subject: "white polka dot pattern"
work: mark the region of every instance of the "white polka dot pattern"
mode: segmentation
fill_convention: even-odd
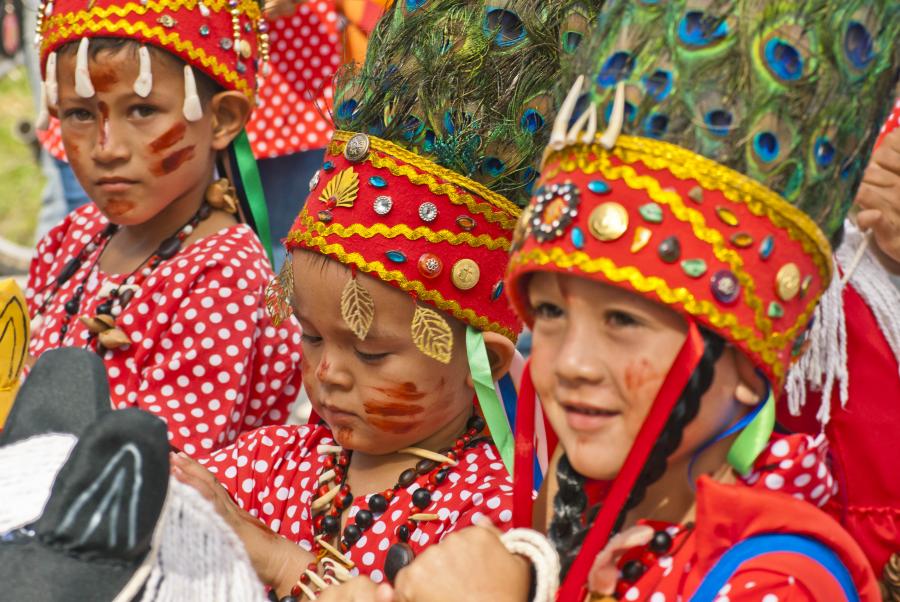
[[[207,453],[235,440],[240,433],[265,424],[283,424],[300,385],[300,330],[293,320],[276,329],[271,323],[264,306],[264,289],[272,274],[256,235],[245,225],[235,225],[196,242],[155,269],[116,320],[133,343],[105,354],[113,408],[139,407],[163,418],[168,424],[171,444],[191,455]],[[26,294],[32,315],[41,304],[43,291],[85,242],[108,223],[92,203],[73,212],[40,242],[31,266]],[[86,261],[75,275],[56,294],[45,313],[40,331],[34,332],[29,351],[36,356],[58,345],[65,303],[88,272],[90,261]],[[95,273],[86,283],[80,314],[93,315],[102,300],[98,294],[106,275]],[[81,321],[71,320],[63,345],[83,346],[89,334]],[[216,312],[227,314],[227,320],[216,324]]]

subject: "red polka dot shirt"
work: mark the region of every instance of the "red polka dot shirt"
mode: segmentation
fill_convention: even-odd
[[[193,243],[155,269],[115,321],[133,343],[104,354],[114,408],[139,407],[166,420],[172,445],[190,454],[216,449],[237,439],[241,432],[267,424],[283,424],[300,386],[300,328],[292,319],[275,328],[265,310],[264,289],[273,275],[259,241],[247,224],[236,224]],[[109,222],[92,203],[73,212],[40,241],[31,265],[26,296],[33,319],[64,265]],[[64,336],[59,335],[66,304],[79,284],[85,283],[79,315],[95,315],[104,281],[122,282],[124,276],[107,275],[91,267],[100,248],[83,261],[81,268],[56,292],[33,331],[29,351],[34,357],[59,346],[84,346],[88,339],[88,330],[78,319],[72,319]]]
[[[201,461],[213,472],[240,506],[263,521],[273,530],[308,550],[312,550],[313,532],[311,505],[316,491],[318,478],[324,471],[325,455],[316,450],[319,444],[333,444],[331,431],[325,425],[265,427],[243,435],[232,445],[222,449]],[[510,529],[512,514],[512,485],[498,452],[492,443],[482,442],[462,453],[457,466],[452,468],[445,481],[433,492],[431,505],[422,510],[414,509],[411,503],[412,495],[426,477],[421,476],[409,487],[398,490],[384,513],[375,515],[373,523],[346,554],[356,565],[351,573],[367,575],[376,582],[384,581],[384,565],[389,547],[398,541],[395,531],[415,512],[438,514],[438,520],[418,522],[408,541],[416,554],[455,530],[468,526],[479,516],[487,516],[502,530]],[[370,492],[353,492],[354,497],[348,516],[352,518],[362,508],[368,508],[367,500]],[[415,465],[417,458],[410,456],[410,468]]]

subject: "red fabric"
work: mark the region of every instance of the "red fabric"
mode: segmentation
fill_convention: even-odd
[[[814,505],[826,502],[836,488],[827,469],[827,450],[823,440],[801,435],[787,437],[776,437],[755,463],[754,469],[746,479],[732,485],[724,485],[703,477],[698,480],[695,528],[672,524],[667,530],[673,535],[672,554],[654,558],[644,575],[630,587],[625,586],[622,599],[658,602],[688,600],[703,578],[725,551],[746,538],[763,533],[792,533],[815,538],[836,552],[850,572],[864,602],[880,601],[877,585],[863,554],[849,535]],[[764,602],[797,601],[817,602],[844,599],[837,584],[818,564],[796,555],[781,553],[763,556],[742,565],[720,591],[718,601]],[[635,555],[634,550],[624,555],[620,565]]]
[[[337,13],[333,0],[314,0],[301,3],[294,15],[272,21],[270,28],[270,72],[263,80],[258,93],[258,105],[247,128],[248,136],[257,159],[274,157],[324,147],[330,139],[333,130],[330,118],[333,96],[333,77],[341,62],[342,53]]]
[[[39,140],[48,153],[55,158],[67,162],[67,158],[61,136],[60,123],[57,118],[51,116],[47,130],[37,130],[37,136]]]
[[[637,146],[644,139],[632,138],[630,144],[620,139],[618,148],[629,164],[613,154],[607,156],[612,169],[619,169],[616,179],[581,170],[576,166],[601,160],[593,150],[583,147],[565,149],[549,158],[528,210],[534,212],[520,248],[511,253],[506,291],[521,317],[530,320],[522,276],[533,271],[550,271],[581,276],[617,286],[662,303],[714,330],[746,354],[767,376],[777,391],[790,364],[793,340],[809,320],[811,310],[826,285],[832,260],[828,242],[809,218],[783,200],[768,209],[771,199],[762,200],[762,190],[731,192],[732,202],[721,189],[703,190],[694,178],[681,179],[668,169],[651,169],[628,144]],[[615,203],[627,214],[627,227],[618,239],[603,241],[592,234],[592,215],[602,204]],[[806,292],[785,300],[777,294],[777,274],[790,263],[797,267],[800,283],[809,278]],[[724,271],[737,280],[740,292],[731,304],[719,300],[713,293],[713,282]],[[577,212],[570,224],[560,222],[560,234],[539,242],[534,233],[539,225],[551,226],[568,202]],[[580,193],[569,202],[560,195],[547,203],[539,215],[535,210],[542,190],[569,183]],[[673,236],[680,242],[680,257],[671,263],[664,262],[657,251],[660,243]],[[682,268],[682,260],[699,259],[705,261],[706,271],[693,278]],[[697,173],[726,169],[710,160],[692,154]],[[643,248],[631,251],[638,227],[649,230],[650,240]],[[774,240],[773,253],[766,259],[760,255],[760,244],[770,234]],[[750,246],[737,246],[731,238],[739,232],[750,236]],[[661,220],[646,219],[641,215],[648,205],[660,212]],[[609,190],[598,194],[588,187],[595,181],[605,182]],[[776,302],[784,311],[782,317],[769,317],[769,306]],[[728,225],[720,215],[724,209],[732,214],[737,225]],[[675,156],[658,157],[643,150],[657,161],[675,163]],[[671,144],[662,148],[671,153],[690,153]],[[647,191],[668,194],[655,203]],[[691,199],[702,190],[701,203]],[[728,177],[737,182],[739,174],[732,172]],[[719,186],[727,189],[725,175]],[[809,229],[801,235],[800,223]],[[753,180],[743,179],[745,187]]]
[[[235,45],[231,9],[225,0],[207,0],[204,4],[209,10],[205,17],[195,2],[172,2],[147,5],[142,1],[94,0],[87,4],[81,0],[56,0],[46,6],[53,6],[53,13],[42,18],[41,68],[43,72],[48,54],[70,42],[76,42],[85,37],[124,37],[156,46],[200,70],[226,89],[240,91],[252,98],[256,88],[257,62],[254,58],[259,57],[257,32],[262,9],[256,2],[241,0],[238,4],[240,39],[249,44],[249,55],[245,57],[238,53]]]
[[[866,553],[876,574],[880,574],[890,555],[900,550],[900,480],[896,476],[900,455],[895,441],[900,429],[900,414],[897,410],[897,402],[900,398],[900,373],[897,362],[873,314],[857,291],[850,284],[842,292],[848,342],[849,401],[846,408],[842,409],[837,386],[830,401],[832,410],[831,419],[826,428],[834,462],[834,470],[843,492],[825,508],[858,540]],[[807,402],[800,417],[789,416],[784,403],[778,420],[790,429],[816,434],[821,429],[815,415],[821,403],[821,392],[807,391]]]
[[[529,359],[525,365],[518,398],[518,410],[516,414],[514,460],[513,468],[514,480],[514,528],[530,528],[532,524],[533,494],[534,486],[535,422],[535,392],[531,376],[531,363]],[[548,449],[548,453],[552,454],[552,450]]]
[[[201,461],[213,472],[240,506],[263,521],[274,531],[310,550],[313,539],[311,505],[319,476],[325,471],[324,462],[326,455],[317,453],[318,444],[333,444],[331,432],[326,425],[267,427],[243,434],[237,442]],[[420,512],[438,514],[438,520],[420,522],[408,541],[416,554],[455,530],[468,526],[479,516],[487,516],[502,530],[509,528],[512,518],[512,486],[497,449],[491,443],[482,443],[460,455],[459,463],[432,495],[433,504]],[[388,548],[398,540],[395,531],[410,516],[412,495],[424,478],[420,476],[415,484],[397,491],[386,512],[376,516],[373,523],[346,555],[357,565],[351,572],[370,576],[377,583],[385,579],[383,570]],[[354,498],[348,517],[354,516],[372,492],[353,491]],[[410,455],[410,468],[417,459]]]
[[[576,595],[587,577],[595,557],[605,546],[615,523],[633,488],[680,395],[703,355],[704,344],[695,323],[690,320],[688,334],[655,398],[649,414],[645,419],[622,468],[611,485],[600,511],[582,545],[581,550],[572,565],[560,589],[559,597],[564,600]]]
[[[344,144],[338,139],[329,145],[306,204],[294,224],[285,243],[288,250],[305,249],[326,255],[415,295],[418,299],[479,329],[499,332],[514,341],[522,326],[506,300],[497,293],[506,267],[508,244],[519,210],[511,203],[480,185],[389,142],[369,137],[371,147],[367,158],[353,163],[343,155]],[[324,190],[340,176],[349,179],[353,173],[358,177],[358,193],[348,194],[348,206],[335,206]],[[452,278],[455,264],[461,260],[473,260],[480,271],[476,284],[466,289],[457,287]],[[420,257],[430,253],[442,267],[439,274],[429,277],[421,268]],[[372,204],[379,196],[389,196],[394,204],[386,215],[377,214]],[[420,208],[427,201],[437,208],[437,217],[429,223],[420,217]],[[433,179],[433,183],[413,183],[423,172]],[[474,225],[468,233],[460,224],[460,219],[471,220]],[[394,251],[402,251],[403,261],[391,260]],[[372,178],[384,179],[384,187],[375,187]]]
[[[900,127],[900,99],[898,99],[895,104],[892,112],[883,126],[876,142],[875,147],[879,146],[885,136],[898,127]]]
[[[155,269],[116,321],[134,343],[105,354],[112,403],[115,408],[138,407],[166,420],[172,445],[190,454],[218,448],[235,440],[241,432],[263,425],[283,422],[300,386],[300,328],[292,319],[275,329],[265,311],[264,290],[272,275],[260,243],[248,226],[239,223],[195,242]],[[30,270],[26,296],[32,318],[65,264],[108,223],[92,203],[73,211],[39,243]],[[60,321],[65,314],[64,305],[86,276],[99,248],[55,295],[44,314],[42,327],[33,331],[29,350],[35,356],[60,345]],[[97,296],[106,278],[118,283],[124,277],[102,274],[97,268],[87,281],[79,315],[94,315],[102,300]],[[88,333],[82,322],[73,318],[62,344],[82,346]]]

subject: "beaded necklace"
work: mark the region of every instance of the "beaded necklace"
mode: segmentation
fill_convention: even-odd
[[[388,550],[383,573],[392,582],[399,570],[411,562],[415,555],[408,542],[418,523],[438,519],[437,514],[423,512],[432,502],[432,494],[445,480],[462,452],[486,439],[478,436],[485,429],[485,420],[474,414],[467,423],[466,431],[450,448],[435,452],[418,448],[405,448],[398,451],[421,457],[414,467],[404,470],[393,487],[367,497],[367,508],[361,508],[341,530],[341,516],[352,504],[354,498],[345,478],[352,453],[336,445],[320,445],[317,452],[330,454],[325,460],[323,472],[318,478],[317,497],[312,501],[314,540],[312,551],[318,560],[309,564],[284,600],[296,599],[303,594],[309,599],[315,599],[314,587],[321,591],[332,584],[348,580],[354,563],[345,556],[350,549],[388,508],[397,492],[418,482],[419,486],[413,493],[407,513],[407,520],[395,530],[396,541]]]

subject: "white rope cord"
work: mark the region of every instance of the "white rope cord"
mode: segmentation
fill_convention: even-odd
[[[516,528],[501,535],[500,539],[509,552],[523,556],[529,559],[535,570],[535,582],[533,602],[554,602],[559,583],[559,575],[560,565],[558,555],[548,540],[538,532],[530,529]]]

